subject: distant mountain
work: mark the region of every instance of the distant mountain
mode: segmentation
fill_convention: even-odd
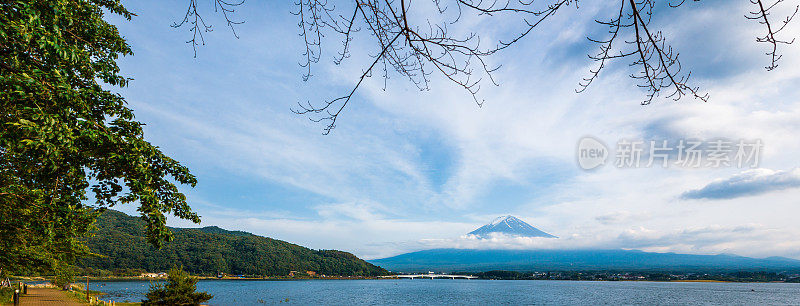
[[[654,253],[635,250],[482,250],[460,249],[434,249],[409,253],[383,259],[371,260],[370,262],[394,272],[455,271],[477,272],[495,270],[530,271],[579,271],[598,270],[701,272],[724,271],[791,271],[800,272],[800,260],[778,257],[760,259],[731,255],[697,255],[666,253]]]
[[[144,236],[145,222],[138,217],[133,217],[114,210],[108,210],[101,215],[96,222],[97,229],[94,236],[87,239],[88,247],[94,252],[105,257],[87,258],[78,266],[111,271],[140,270],[151,272],[167,271],[174,266],[182,266],[191,273],[202,275],[214,275],[218,273],[269,276],[278,276],[287,275],[291,271],[314,271],[319,274],[349,276],[374,276],[387,274],[386,270],[358,258],[350,253],[333,250],[314,250],[283,241],[259,236],[241,231],[230,231],[214,226],[199,228],[172,228],[175,240],[167,243],[160,249],[155,249],[147,243]]]
[[[559,238],[555,236],[542,231],[515,217],[510,215],[502,216],[497,218],[490,223],[479,228],[467,234],[470,235],[474,235],[481,238],[489,237],[493,233],[499,233],[512,236],[527,237]]]

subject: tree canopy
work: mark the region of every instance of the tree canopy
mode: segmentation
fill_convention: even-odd
[[[0,252],[0,266],[6,272],[19,273],[50,269],[67,264],[90,252],[79,238],[86,235],[98,213],[107,207],[122,203],[135,203],[147,225],[148,241],[157,246],[172,237],[165,225],[165,212],[199,223],[199,218],[190,208],[176,184],[195,185],[196,179],[187,169],[144,138],[141,122],[136,121],[124,98],[108,88],[127,86],[130,80],[121,74],[117,63],[118,57],[132,54],[131,48],[113,25],[104,20],[104,14],[117,14],[129,20],[133,15],[123,7],[119,0],[69,0],[51,1],[14,0],[0,2]],[[96,203],[88,203],[90,189]]]

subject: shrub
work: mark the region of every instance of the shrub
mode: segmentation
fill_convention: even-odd
[[[199,305],[214,297],[206,292],[195,292],[198,279],[191,276],[181,268],[174,267],[168,272],[168,278],[166,284],[160,282],[152,284],[149,291],[146,295],[146,299],[142,301],[142,306],[155,305]]]

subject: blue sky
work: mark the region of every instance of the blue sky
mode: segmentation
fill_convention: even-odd
[[[194,59],[186,28],[174,29],[169,25],[182,18],[185,8],[183,1],[128,1],[125,6],[138,15],[130,22],[111,17],[136,54],[120,61],[122,72],[135,80],[121,92],[145,126],[146,138],[191,168],[200,181],[196,188],[183,187],[193,208],[204,218],[201,226],[216,225],[233,230],[243,230],[316,248],[339,248],[370,259],[431,247],[565,248],[602,247],[709,254],[728,253],[755,256],[785,256],[800,258],[800,225],[794,217],[800,213],[797,134],[800,130],[800,94],[794,89],[800,80],[798,45],[784,46],[781,68],[766,73],[765,46],[753,43],[762,28],[742,17],[749,9],[747,2],[707,1],[665,11],[653,24],[665,32],[680,53],[685,66],[692,68],[696,84],[712,95],[708,104],[687,98],[678,102],[661,99],[649,106],[638,105],[645,95],[635,85],[626,62],[612,64],[584,94],[574,93],[578,83],[594,65],[585,55],[596,47],[585,40],[586,33],[601,33],[593,19],[609,15],[610,3],[582,1],[580,10],[570,6],[521,43],[490,58],[491,63],[504,65],[495,75],[501,86],[485,85],[479,95],[487,101],[480,109],[464,91],[436,76],[429,91],[422,91],[395,75],[384,91],[382,79],[368,79],[347,107],[331,135],[322,136],[323,125],[291,113],[290,108],[300,101],[323,101],[349,90],[376,47],[369,36],[356,36],[352,57],[337,67],[331,60],[339,43],[331,38],[309,82],[302,82],[301,54],[303,48],[291,2],[249,0],[234,15],[245,23],[237,27],[238,40],[206,6],[208,20],[214,27]],[[760,169],[620,169],[609,167],[585,173],[575,163],[575,144],[584,135],[592,135],[611,145],[621,138],[685,137],[762,139],[765,144]],[[498,216],[510,213],[560,238],[556,241],[530,240],[474,241],[461,236]],[[475,18],[464,21],[464,26],[485,30],[487,37],[510,36],[515,22],[489,22]],[[798,36],[798,25],[787,27],[786,36]],[[172,218],[170,225],[197,226]],[[132,213],[134,207],[118,207]]]

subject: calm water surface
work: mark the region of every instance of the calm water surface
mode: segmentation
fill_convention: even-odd
[[[214,295],[208,304],[215,305],[308,304],[401,304],[468,304],[472,305],[503,304],[635,304],[650,305],[657,304],[682,305],[800,305],[800,284],[768,283],[726,283],[626,282],[552,281],[437,280],[318,280],[296,281],[208,280],[198,282],[198,289]],[[149,288],[149,281],[121,281],[89,284],[91,289],[107,292],[101,299],[119,301],[140,301]]]

